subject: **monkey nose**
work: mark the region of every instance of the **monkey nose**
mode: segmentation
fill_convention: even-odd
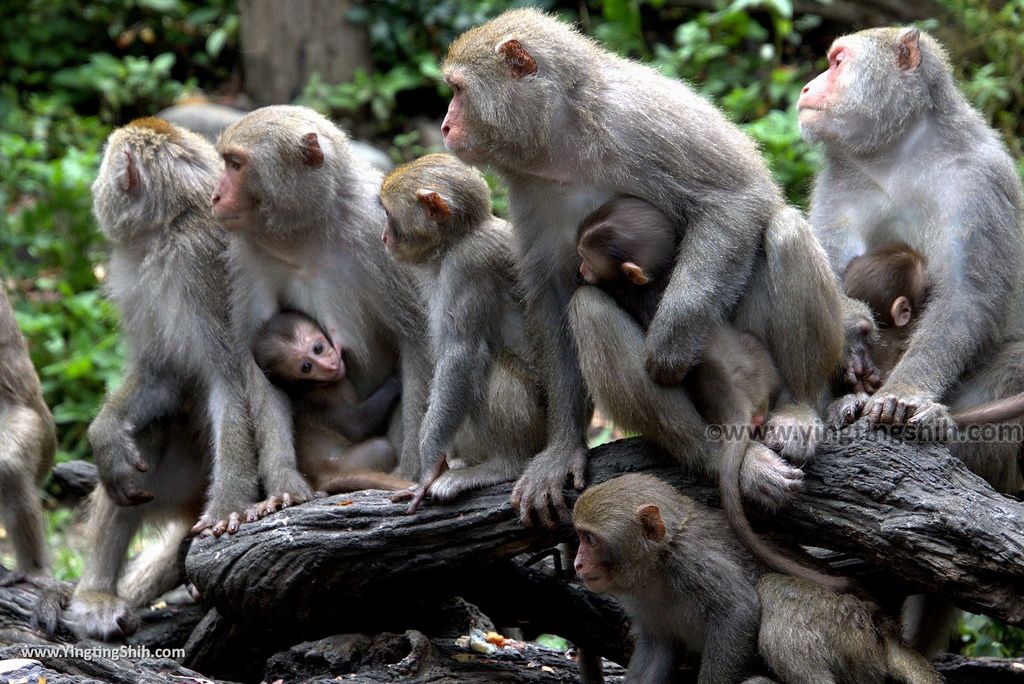
[[[445,138],[449,135],[451,128],[446,119],[442,124],[441,130],[442,134]]]

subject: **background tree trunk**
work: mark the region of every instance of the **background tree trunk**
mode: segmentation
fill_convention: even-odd
[[[346,15],[353,4],[349,0],[238,0],[241,28],[240,40],[243,63],[245,89],[257,106],[288,103],[301,93],[311,75],[317,73],[328,83],[349,82],[358,67],[369,69],[371,63],[367,37],[364,29],[346,20]]]

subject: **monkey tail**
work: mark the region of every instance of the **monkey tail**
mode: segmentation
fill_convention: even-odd
[[[1003,422],[1024,416],[1024,392],[1005,398],[984,403],[952,414],[952,418],[957,425],[962,426],[967,425],[990,424]]]
[[[322,489],[329,494],[346,493],[370,489],[390,491],[394,490],[407,489],[416,485],[416,483],[395,476],[387,473],[372,471],[356,471],[351,473],[335,477],[326,483]]]
[[[722,505],[732,528],[746,548],[760,558],[772,569],[782,573],[814,582],[831,591],[839,593],[849,592],[852,588],[848,579],[825,574],[785,556],[762,539],[752,528],[745,514],[740,489],[740,480],[742,468],[750,442],[749,438],[731,441],[723,457],[720,469],[720,489]]]

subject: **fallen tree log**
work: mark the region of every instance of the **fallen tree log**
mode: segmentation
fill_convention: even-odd
[[[549,547],[573,537],[568,525],[555,530],[522,527],[509,503],[511,484],[488,488],[450,504],[429,503],[416,514],[408,517],[380,491],[330,497],[278,513],[229,537],[196,539],[185,561],[188,575],[209,602],[230,620],[272,620],[277,624],[319,624],[363,598],[377,605],[400,602],[433,586],[446,592],[445,580],[504,558]],[[947,595],[961,607],[1024,626],[1024,504],[995,492],[939,445],[904,443],[878,433],[858,434],[856,425],[820,448],[818,460],[806,469],[805,489],[792,505],[768,519],[750,512],[763,529],[780,539],[845,551],[907,580],[912,588]],[[646,470],[669,479],[686,493],[706,503],[717,504],[715,488],[688,480],[653,447],[636,438],[598,447],[591,454],[588,477],[592,484],[629,471]]]

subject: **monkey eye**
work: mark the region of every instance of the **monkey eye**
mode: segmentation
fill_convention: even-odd
[[[846,59],[847,53],[848,52],[844,49],[841,48],[834,51],[830,56],[830,63],[833,67],[837,67],[840,64]]]
[[[323,353],[324,345],[322,341],[317,341],[313,346],[312,350],[315,355],[319,355]]]
[[[309,374],[312,369],[312,363],[308,361],[302,363],[300,370],[302,374]]]
[[[594,534],[590,532],[584,531],[581,536],[584,543],[591,547],[595,547],[599,544],[598,540]]]

